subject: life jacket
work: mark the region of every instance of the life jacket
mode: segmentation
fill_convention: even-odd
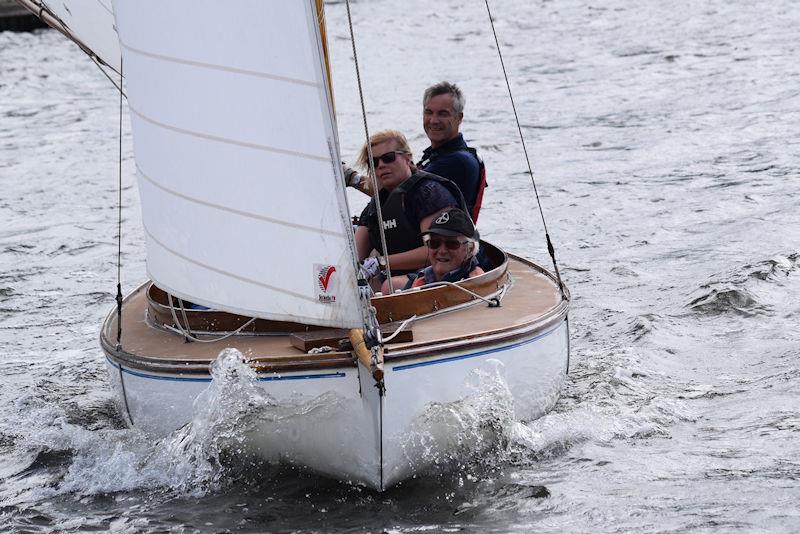
[[[470,272],[480,265],[475,255],[473,256],[458,268],[447,273],[443,276],[441,281],[450,282],[457,282],[469,278]],[[429,284],[437,282],[435,279],[432,266],[429,266],[418,272],[417,278],[424,277],[425,284]]]
[[[479,166],[479,180],[474,203],[471,211],[465,210],[470,213],[474,224],[477,224],[479,214],[482,204],[485,188],[489,186],[486,177],[486,169],[485,164],[475,148],[467,146],[461,146],[443,151],[441,148],[437,149],[435,157],[428,157],[421,160],[416,165],[421,168],[426,166],[437,158],[442,155],[465,150],[471,154],[477,161]]]
[[[381,191],[379,195],[382,199],[381,208],[384,230],[388,251],[384,256],[412,250],[423,245],[418,221],[415,223],[407,217],[404,204],[406,196],[424,179],[436,181],[445,186],[457,200],[461,209],[466,211],[466,204],[459,187],[452,181],[424,171],[418,171],[387,195],[385,190]],[[368,216],[367,226],[372,247],[376,250],[382,251],[377,212],[373,198]],[[406,274],[415,270],[397,271],[393,270],[393,274]]]
[[[484,162],[475,149],[471,147],[467,147],[466,150],[470,152],[477,160],[479,164],[479,182],[474,205],[471,214],[474,224],[477,224],[479,214],[482,204],[484,191],[488,185],[486,177],[486,168]]]

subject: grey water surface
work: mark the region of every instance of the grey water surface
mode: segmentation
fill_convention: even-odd
[[[117,208],[119,169],[119,98],[110,83],[80,51],[54,31],[0,34],[0,531],[23,532],[638,532],[800,532],[800,106],[800,3],[793,0],[626,1],[622,0],[510,0],[491,4],[539,192],[563,276],[573,293],[571,370],[561,398],[551,413],[533,422],[514,422],[501,407],[461,414],[467,425],[484,425],[495,433],[488,453],[462,455],[429,476],[411,480],[383,494],[291,470],[258,465],[220,450],[213,438],[181,435],[159,442],[126,427],[113,402],[97,337],[100,323],[113,304],[117,273]],[[483,237],[548,266],[543,231],[483,1],[362,0],[351,2],[370,130],[393,127],[406,132],[418,153],[426,145],[421,126],[421,93],[426,85],[446,78],[460,84],[468,97],[463,131],[487,162],[490,183],[479,225]],[[343,1],[326,4],[340,134],[344,158],[353,159],[364,134]],[[144,251],[128,121],[124,116],[122,151],[122,281],[127,292],[145,278]],[[365,200],[353,193],[351,211],[359,212]],[[224,418],[228,406],[222,400],[216,417]]]

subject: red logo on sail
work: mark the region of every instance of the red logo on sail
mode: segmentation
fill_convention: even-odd
[[[336,265],[330,265],[314,264],[314,272],[316,291],[318,302],[328,304],[335,303],[337,298],[336,294],[338,276],[335,276],[338,270]]]
[[[319,271],[318,278],[320,287],[323,291],[327,291],[331,277],[336,271],[335,266],[325,266]]]

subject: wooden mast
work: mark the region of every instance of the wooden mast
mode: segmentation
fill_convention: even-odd
[[[333,102],[333,93],[329,52],[326,29],[326,25],[324,9],[324,0],[315,0],[316,6],[317,19],[319,27],[327,76],[328,90],[331,97],[331,105],[335,108],[335,102]]]

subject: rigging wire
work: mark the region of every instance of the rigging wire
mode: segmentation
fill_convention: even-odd
[[[118,170],[119,174],[118,179],[118,222],[117,243],[118,247],[117,262],[117,292],[116,296],[117,312],[117,341],[116,346],[117,350],[121,350],[122,322],[122,304],[123,300],[121,286],[121,251],[122,229],[122,169],[123,149],[122,145],[123,127],[123,93],[121,89],[123,81],[122,68],[122,60],[120,57],[120,89],[119,93],[120,97],[119,104],[119,153]]]
[[[187,324],[185,328],[178,319],[175,310],[172,293],[167,292],[170,309],[173,320],[176,326],[175,329],[163,323],[163,327],[171,331],[182,334],[186,340],[203,343],[213,343],[224,340],[238,334],[247,327],[256,321],[256,317],[251,318],[235,330],[221,336],[209,339],[203,339],[198,337],[191,332],[182,299],[181,306],[182,315]]]
[[[548,252],[552,260],[559,288],[563,298],[567,298],[558,267],[555,255],[555,250],[552,244],[547,227],[542,206],[531,165],[513,96],[503,58],[489,3],[489,0],[484,0],[497,49],[509,96],[524,153],[532,183],[541,218],[545,232]]]
[[[74,43],[90,58],[103,74],[118,90],[124,94],[122,87],[122,81],[118,84],[105,69],[105,67],[118,74],[122,79],[121,64],[119,72],[97,55],[84,43],[73,34],[65,22],[59,17],[46,5],[42,2],[34,0],[16,0],[48,26],[58,31]]]
[[[389,254],[384,230],[382,212],[380,201],[379,192],[371,145],[361,79],[352,20],[350,6],[350,0],[346,0],[346,8],[355,68],[364,127],[366,138],[366,144],[370,174],[373,184],[373,200],[375,203],[378,219],[378,225],[382,248],[386,262],[386,275],[389,282],[389,290],[390,294],[394,293],[391,270],[388,258]]]

